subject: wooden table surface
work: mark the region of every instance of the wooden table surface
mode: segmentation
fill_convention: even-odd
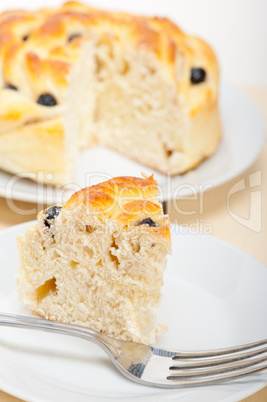
[[[263,151],[255,163],[245,172],[238,177],[227,183],[219,187],[204,193],[203,199],[182,200],[174,207],[170,204],[170,212],[171,220],[188,226],[206,228],[215,236],[228,242],[244,250],[267,265],[267,249],[266,245],[267,233],[267,144],[265,143]],[[12,211],[4,198],[0,198],[0,230],[25,221],[35,219],[36,215],[20,215]],[[261,112],[267,127],[267,89],[257,88],[240,88],[258,107]],[[257,176],[258,185],[252,191],[258,191],[261,197],[261,208],[256,208],[251,216],[249,221],[250,202],[249,176],[254,174]],[[227,206],[227,196],[231,188],[242,179],[245,179],[246,189],[233,194],[230,201],[230,212]],[[260,402],[267,401],[267,386],[264,389],[245,399],[244,402]],[[17,402],[21,400],[0,391],[0,402]],[[27,209],[36,208],[36,205],[23,202],[15,202],[16,206],[22,209]],[[180,211],[191,212],[186,215]]]

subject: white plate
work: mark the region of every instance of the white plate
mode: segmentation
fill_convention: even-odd
[[[176,349],[202,349],[224,347],[250,342],[267,337],[266,307],[267,303],[267,268],[258,261],[241,251],[215,238],[199,234],[179,233],[179,226],[172,225],[173,253],[169,260],[165,277],[164,294],[160,311],[160,318],[166,320],[169,328],[167,333],[158,340],[158,346]],[[177,390],[166,390],[138,385],[126,379],[120,374],[100,348],[86,341],[59,335],[19,329],[0,327],[0,389],[26,400],[37,402],[69,402],[130,401],[134,400],[143,401],[185,400],[189,402],[203,401],[208,402],[225,401],[237,401],[264,387],[267,383],[267,373],[254,374],[244,379],[215,386]],[[0,311],[21,314],[30,314],[29,310],[18,301],[14,287],[14,271],[18,265],[15,241],[17,235],[24,232],[29,223],[11,227],[0,234]]]
[[[220,94],[220,103],[223,137],[215,154],[195,169],[181,176],[170,177],[163,175],[129,159],[111,150],[101,147],[95,148],[82,152],[75,174],[75,183],[66,187],[64,191],[60,188],[44,186],[28,180],[16,177],[4,172],[0,172],[0,195],[9,198],[41,203],[54,204],[58,202],[63,202],[75,191],[83,187],[103,181],[112,177],[125,175],[140,176],[142,170],[148,174],[153,173],[159,184],[161,201],[167,200],[216,187],[235,177],[250,166],[258,156],[264,143],[264,126],[260,114],[253,104],[241,93],[227,85],[223,85]]]

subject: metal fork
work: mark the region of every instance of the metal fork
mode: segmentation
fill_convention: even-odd
[[[244,345],[223,349],[191,352],[170,351],[136,343],[117,340],[97,331],[76,325],[67,324],[36,318],[0,313],[0,326],[34,329],[78,337],[96,343],[106,352],[120,372],[129,379],[141,384],[166,388],[179,388],[214,384],[235,379],[267,369],[267,345],[267,339]]]

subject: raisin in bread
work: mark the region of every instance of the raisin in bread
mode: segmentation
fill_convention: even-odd
[[[45,8],[35,12],[13,10],[0,14],[0,168],[46,182],[64,184],[70,180],[81,149],[98,145],[106,146],[161,172],[172,175],[182,173],[194,167],[215,151],[221,134],[217,101],[218,95],[218,67],[216,58],[210,47],[200,39],[183,33],[176,25],[166,18],[152,18],[97,10],[77,2],[71,1],[56,9]]]
[[[158,331],[157,313],[167,254],[170,250],[170,230],[168,217],[163,215],[162,209],[158,201],[158,190],[156,181],[151,177],[146,178],[118,177],[95,186],[85,188],[77,192],[62,206],[53,206],[39,213],[37,223],[27,229],[25,234],[18,237],[18,244],[20,255],[20,266],[17,272],[17,288],[20,299],[36,313],[48,319],[86,326],[106,333],[116,338],[148,344],[155,342]]]

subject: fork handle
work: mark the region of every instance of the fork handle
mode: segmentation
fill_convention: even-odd
[[[39,330],[45,332],[52,332],[60,334],[72,336],[84,339],[93,342],[99,346],[113,359],[119,357],[119,350],[120,342],[109,337],[95,330],[80,326],[77,325],[69,324],[42,319],[26,316],[16,315],[10,314],[0,313],[0,326],[31,329],[35,330]]]

